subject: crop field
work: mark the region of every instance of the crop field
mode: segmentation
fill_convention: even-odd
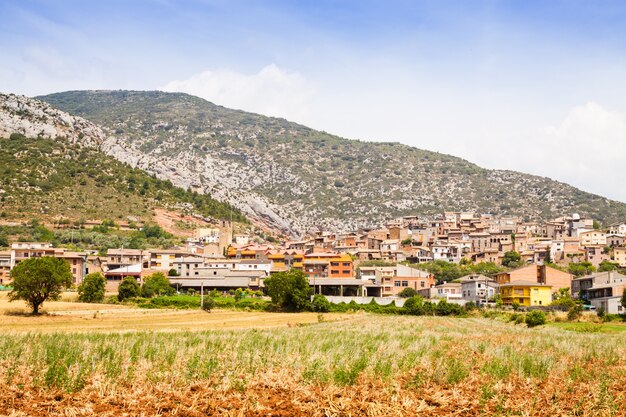
[[[28,317],[19,329],[0,324],[0,415],[21,416],[153,415],[200,416],[213,415],[236,416],[403,416],[407,415],[504,416],[626,416],[626,332],[609,330],[605,332],[573,331],[554,326],[529,329],[524,326],[480,318],[417,317],[358,314],[299,315],[300,321],[286,314],[231,311],[200,313],[214,318],[212,330],[206,319],[195,328],[180,326],[167,317],[196,312],[159,311],[156,317],[142,311],[156,323],[163,320],[169,325],[155,327],[158,331],[117,328],[81,328],[80,322],[62,322],[66,328],[40,329],[33,320],[66,320],[65,316]],[[223,314],[240,315],[240,328],[220,328]],[[273,327],[255,323],[262,315],[277,317]],[[124,308],[116,314],[132,314]]]

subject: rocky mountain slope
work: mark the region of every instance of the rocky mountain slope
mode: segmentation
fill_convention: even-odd
[[[142,221],[153,221],[154,209],[161,208],[185,212],[207,217],[247,221],[242,214],[228,205],[213,199],[208,195],[201,195],[174,186],[171,182],[158,179],[102,153],[100,149],[117,152],[116,139],[109,136],[93,123],[53,108],[43,102],[18,96],[0,94],[0,216],[5,219],[26,220],[33,218],[77,220],[81,219],[114,220],[133,218]]]
[[[206,192],[237,207],[257,221],[287,233],[297,234],[320,227],[346,230],[360,226],[375,225],[391,217],[410,213],[426,215],[448,210],[471,210],[502,215],[519,215],[527,219],[546,219],[573,212],[591,216],[605,223],[626,218],[626,205],[584,192],[568,185],[545,178],[511,171],[487,170],[459,158],[418,149],[396,143],[377,143],[348,140],[280,119],[228,109],[189,95],[175,93],[124,91],[74,91],[39,97],[56,108],[85,118],[101,127],[106,138],[97,143],[104,152],[182,187]]]

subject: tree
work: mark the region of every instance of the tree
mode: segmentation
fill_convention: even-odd
[[[118,300],[122,301],[129,298],[133,298],[139,296],[141,288],[137,280],[133,277],[126,277],[120,284],[118,290]]]
[[[560,288],[558,292],[554,295],[554,299],[551,305],[556,306],[560,306],[569,310],[573,307],[578,304],[578,301],[573,299],[570,294],[568,288]]]
[[[170,276],[174,277],[178,276],[178,273],[176,269],[175,268],[171,268],[168,272],[168,276]]]
[[[331,303],[329,301],[324,295],[320,294],[316,294],[313,296],[312,303],[312,307],[313,311],[320,312],[327,312],[329,311],[331,307]]]
[[[3,235],[0,235],[0,247],[7,247],[9,246],[9,242],[7,237]]]
[[[418,292],[414,289],[410,287],[406,287],[408,288],[404,288],[398,295],[399,297],[404,298],[410,298],[414,296],[418,295]]]
[[[174,293],[174,289],[171,287],[169,279],[161,272],[156,272],[146,278],[143,285],[141,289],[141,295],[147,298],[151,298],[155,296],[166,295],[170,295]]]
[[[612,271],[618,269],[619,265],[620,264],[615,263],[605,260],[600,263],[598,268],[597,271],[599,272],[603,272]]]
[[[83,302],[94,303],[102,302],[104,300],[106,281],[105,277],[100,272],[87,274],[82,283],[78,287],[79,300]]]
[[[621,304],[624,310],[626,311],[626,288],[624,288],[623,293],[621,299]]]
[[[584,261],[584,262],[575,263],[571,263],[568,267],[568,272],[572,274],[577,277],[579,277],[592,274],[596,269],[591,262]]]
[[[509,251],[505,253],[502,261],[502,265],[506,267],[513,268],[517,267],[520,265],[521,261],[521,256],[518,252],[514,251]]]
[[[273,303],[285,309],[299,311],[304,310],[310,307],[310,303],[309,298],[312,292],[307,277],[302,271],[296,270],[292,270],[287,272],[281,272],[271,276],[264,281],[267,293],[271,298]]]
[[[11,272],[13,290],[9,294],[10,301],[18,300],[20,299],[26,301],[32,308],[34,314],[38,314],[40,305],[48,299],[55,300],[59,298],[62,290],[71,286],[73,281],[73,277],[68,263],[63,259],[51,257],[42,257],[40,258],[30,258],[20,262],[15,266]]]

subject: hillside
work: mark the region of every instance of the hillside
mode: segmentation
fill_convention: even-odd
[[[193,96],[175,93],[123,91],[73,91],[39,97],[54,107],[85,118],[101,126],[110,142],[103,150],[118,159],[132,164],[182,187],[206,192],[237,207],[257,221],[287,232],[296,233],[320,227],[346,229],[375,224],[394,216],[412,213],[426,215],[448,210],[473,210],[501,215],[518,215],[528,219],[547,219],[574,212],[591,216],[605,223],[623,219],[626,215],[626,205],[575,188],[546,178],[509,171],[484,169],[462,159],[394,143],[379,143],[348,140],[283,120],[224,108]]]
[[[153,221],[155,209],[159,208],[190,213],[213,218],[230,219],[231,213],[235,221],[246,221],[245,216],[227,204],[214,200],[208,195],[202,195],[176,187],[171,182],[158,179],[137,168],[133,168],[98,150],[99,146],[104,142],[104,135],[96,126],[55,110],[48,111],[45,104],[38,106],[36,101],[12,96],[1,95],[0,134],[0,217],[13,220],[28,220],[34,217],[53,220],[107,219],[117,221],[132,218],[145,222]],[[24,134],[36,136],[40,138],[27,138]],[[81,142],[90,145],[81,147]]]

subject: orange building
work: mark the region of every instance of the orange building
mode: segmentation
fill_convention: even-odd
[[[305,274],[311,278],[353,278],[354,274],[353,263],[352,259],[349,255],[326,252],[318,252],[304,255],[300,267],[300,262],[294,262],[293,267],[297,269],[302,269]]]

